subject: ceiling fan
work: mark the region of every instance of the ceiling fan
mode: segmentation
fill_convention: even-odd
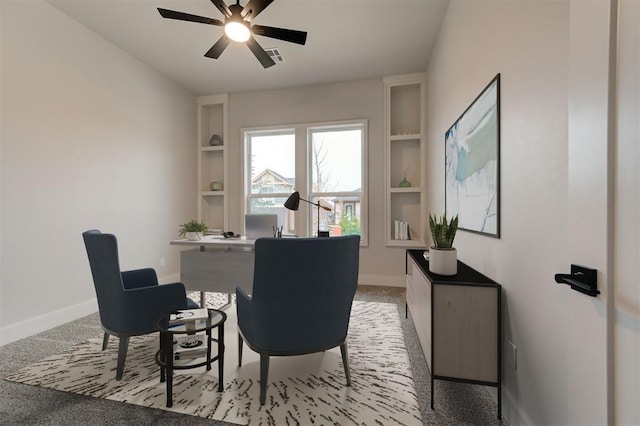
[[[224,21],[220,20],[162,8],[158,8],[159,13],[165,18],[225,27],[225,32],[217,42],[205,53],[206,57],[218,59],[222,53],[231,41],[245,42],[264,68],[276,65],[274,61],[260,45],[251,34],[273,38],[302,45],[306,43],[307,33],[302,31],[251,24],[253,19],[275,0],[250,0],[243,8],[240,4],[240,0],[236,0],[236,4],[227,5],[223,0],[210,0],[224,16]]]

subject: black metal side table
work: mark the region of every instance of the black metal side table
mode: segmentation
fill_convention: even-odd
[[[186,319],[179,322],[170,321],[170,315],[161,318],[156,321],[156,328],[160,333],[160,348],[155,355],[155,359],[161,370],[160,382],[166,382],[167,396],[166,407],[171,407],[173,403],[172,398],[173,376],[174,370],[190,369],[205,366],[207,370],[211,370],[211,365],[214,361],[218,361],[218,368],[219,378],[218,391],[223,392],[223,376],[225,347],[224,342],[224,326],[227,316],[225,312],[215,309],[208,309],[208,316],[202,319],[190,320]],[[184,342],[192,336],[194,345],[183,346],[181,351],[180,340]],[[217,354],[212,357],[212,342],[217,342]],[[218,331],[217,338],[212,338],[212,331],[216,327]],[[199,346],[195,346],[197,341],[201,341]],[[206,345],[206,352],[202,346]],[[198,337],[205,340],[203,343]]]

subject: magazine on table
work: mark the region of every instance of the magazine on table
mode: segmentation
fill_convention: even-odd
[[[195,309],[189,309],[181,310],[171,313],[169,320],[170,324],[181,323],[188,321],[193,321],[208,318],[208,310],[205,308],[199,308]]]

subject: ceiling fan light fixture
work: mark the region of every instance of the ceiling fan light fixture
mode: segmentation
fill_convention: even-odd
[[[158,12],[164,18],[223,27],[225,32],[203,56],[217,60],[232,41],[244,43],[258,60],[264,68],[268,68],[276,64],[276,59],[282,63],[282,58],[280,54],[275,52],[268,52],[250,35],[262,36],[302,45],[306,43],[307,33],[303,31],[252,24],[253,19],[275,0],[248,0],[244,7],[240,5],[240,0],[236,0],[236,4],[226,4],[225,0],[209,0],[224,16],[224,20],[211,18],[168,9],[158,8]]]
[[[229,20],[225,25],[224,29],[227,36],[234,41],[239,42],[245,42],[249,39],[250,35],[250,31],[247,25],[243,22],[239,22],[235,20]]]

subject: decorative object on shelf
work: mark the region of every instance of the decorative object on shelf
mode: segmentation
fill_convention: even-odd
[[[191,220],[191,221],[185,223],[180,226],[179,233],[180,236],[185,236],[187,240],[192,241],[197,241],[202,239],[208,229],[207,225],[202,221]]]
[[[499,160],[500,124],[500,73],[492,80],[445,134],[445,211],[458,215],[460,219],[460,229],[500,238],[500,167]]]
[[[403,188],[407,188],[412,186],[412,183],[405,178],[407,177],[403,177],[403,180],[399,183],[399,187]]]
[[[211,146],[221,146],[223,145],[223,141],[221,136],[217,134],[213,134],[209,142]]]
[[[223,189],[223,183],[221,182],[215,181],[210,183],[210,189],[213,191],[222,191]]]
[[[453,247],[453,243],[458,226],[458,217],[457,215],[447,222],[446,214],[442,216],[439,221],[435,215],[433,216],[429,212],[429,225],[434,245],[429,249],[429,271],[435,274],[450,276],[457,274],[457,250]]]
[[[408,181],[406,177],[408,173],[408,169],[405,169],[403,173],[403,180],[399,183],[399,187],[404,188],[411,187],[412,185],[413,184],[409,181]]]

